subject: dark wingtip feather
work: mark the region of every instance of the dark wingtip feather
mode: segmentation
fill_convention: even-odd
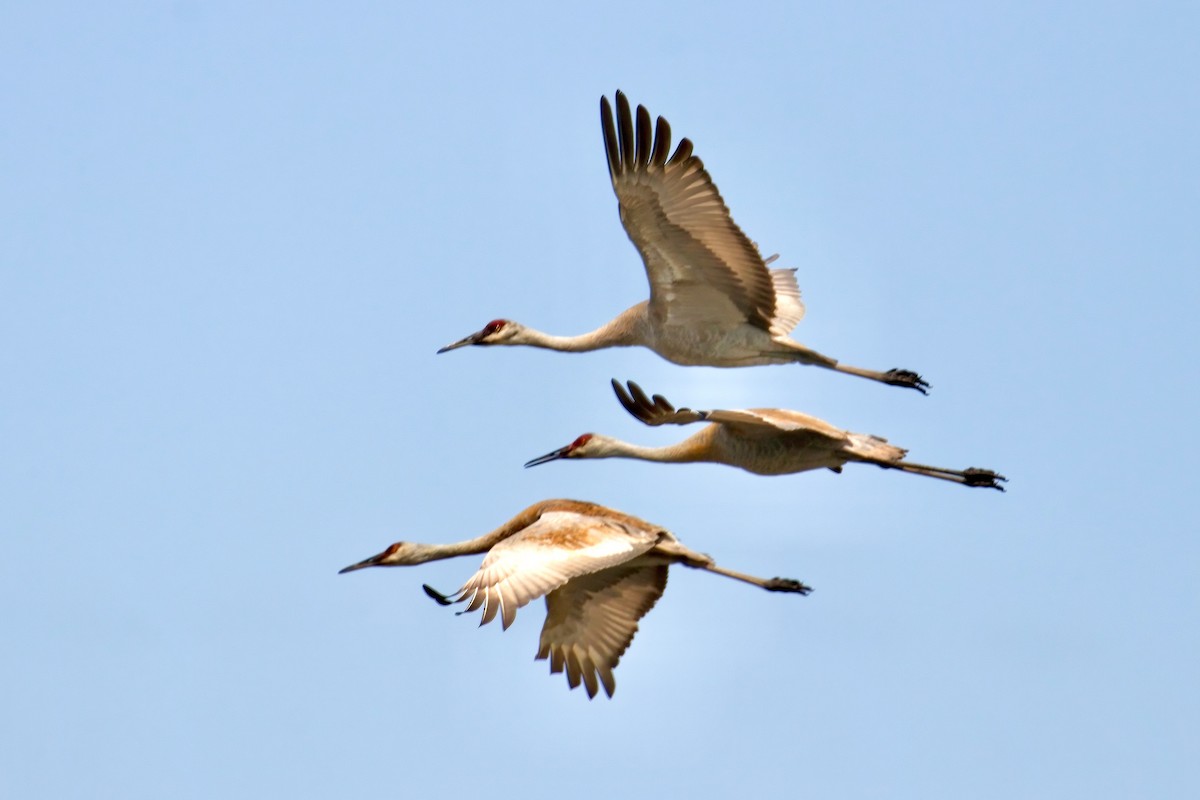
[[[607,98],[601,96],[601,119],[604,142],[610,178],[615,179],[620,173],[620,161],[618,140],[613,120],[612,109]]]
[[[641,387],[633,381],[629,381],[628,386],[633,397],[639,406],[644,408],[654,406],[647,395]]]
[[[650,163],[659,167],[664,166],[668,157],[671,137],[671,131],[669,123],[660,115],[656,122],[656,126],[653,151],[650,158]]]
[[[674,153],[667,164],[675,164],[683,162],[692,157],[693,146],[690,140],[686,137],[681,139]]]
[[[626,411],[636,418],[642,420],[637,404],[626,389],[618,380],[614,378],[610,382],[619,401]]]
[[[639,104],[636,113],[636,151],[635,162],[637,167],[643,167],[649,164],[651,154],[652,136],[651,119],[649,113],[645,107]]]
[[[623,168],[627,168],[633,163],[635,154],[634,141],[634,130],[630,105],[625,95],[619,89],[616,94],[616,121],[620,153],[620,160]]]

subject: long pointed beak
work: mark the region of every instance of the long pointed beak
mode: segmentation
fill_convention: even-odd
[[[528,468],[566,457],[571,450],[571,446],[566,446],[531,460],[525,463],[524,467]]]
[[[482,335],[482,331],[471,334],[464,338],[440,348],[436,353],[439,354],[470,345],[477,344]]]
[[[382,554],[378,554],[369,558],[368,558],[339,570],[338,574],[342,574],[377,565],[382,557]]]

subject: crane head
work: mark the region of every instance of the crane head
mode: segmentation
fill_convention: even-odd
[[[509,320],[501,319],[495,319],[490,322],[479,331],[441,348],[436,353],[443,353],[469,345],[483,345],[506,344],[520,332],[522,326]]]
[[[425,559],[421,558],[420,546],[410,542],[396,542],[391,545],[383,552],[341,569],[339,575],[368,567],[377,566],[401,566],[422,563]]]
[[[591,433],[584,433],[566,446],[529,461],[523,466],[527,468],[563,458],[589,458],[603,457],[608,454],[604,445],[608,441],[606,437]]]

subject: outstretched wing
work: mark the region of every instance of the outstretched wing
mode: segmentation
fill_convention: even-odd
[[[665,397],[658,395],[649,396],[633,381],[628,381],[628,390],[613,378],[612,386],[623,407],[633,416],[649,426],[669,424],[682,425],[700,421],[722,424],[743,435],[754,436],[802,435],[820,437],[838,443],[848,441],[847,432],[815,417],[790,410],[774,409],[730,410],[693,410],[688,408],[676,409]]]
[[[601,118],[610,176],[619,202],[621,220],[627,233],[644,260],[651,290],[650,309],[664,325],[701,323],[731,329],[746,322],[774,334],[786,335],[804,314],[793,270],[769,270],[757,247],[734,222],[722,198],[688,139],[683,138],[669,159],[670,126],[660,115],[652,132],[650,114],[642,105],[637,107],[636,129],[628,100],[621,91],[616,92],[616,124],[607,98],[601,98]]]
[[[640,558],[634,561],[577,578],[547,595],[547,617],[541,633],[537,659],[549,659],[551,673],[565,672],[571,689],[584,683],[590,699],[596,695],[601,684],[610,698],[615,690],[613,671],[638,629],[638,623],[652,608],[665,590],[668,571],[667,563]]]
[[[650,397],[633,381],[628,381],[628,390],[616,379],[612,379],[611,384],[619,400],[627,412],[645,424],[652,426],[668,424],[683,425],[706,420],[708,412],[696,411],[687,408],[677,409],[663,396],[657,394]]]
[[[468,601],[465,613],[482,609],[481,625],[488,623],[500,614],[505,630],[514,622],[517,609],[579,577],[629,561],[652,548],[659,537],[647,528],[638,527],[616,518],[598,517],[571,511],[547,511],[531,524],[491,548],[478,570],[452,598],[454,602]]]

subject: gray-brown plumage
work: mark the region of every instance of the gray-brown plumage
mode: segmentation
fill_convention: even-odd
[[[566,446],[526,463],[527,467],[563,458],[628,458],[665,462],[710,462],[731,465],[759,475],[782,475],[823,468],[839,472],[846,463],[864,463],[972,486],[1004,490],[1000,483],[1008,479],[991,470],[976,468],[957,470],[923,465],[904,460],[907,452],[878,436],[849,432],[801,412],[779,409],[718,410],[700,411],[677,409],[661,395],[649,396],[631,380],[627,389],[614,379],[612,384],[618,398],[629,413],[647,425],[710,423],[706,428],[676,444],[663,447],[644,447],[594,433],[585,433]]]
[[[407,566],[463,555],[487,553],[479,569],[459,590],[448,597],[426,585],[425,592],[440,603],[468,602],[464,613],[482,610],[481,626],[499,616],[505,629],[514,621],[518,608],[543,595],[548,609],[536,658],[550,660],[551,673],[565,672],[571,689],[583,683],[592,698],[602,686],[610,698],[615,690],[613,671],[638,630],[638,621],[653,607],[665,589],[669,565],[677,563],[741,581],[771,591],[807,594],[811,589],[798,581],[782,578],[764,579],[718,567],[710,557],[687,548],[669,531],[633,516],[592,503],[558,499],[533,504],[491,532],[478,538],[452,544],[395,543],[379,554],[342,569],[343,573],[374,566]]]
[[[789,334],[805,313],[793,269],[770,269],[758,248],[734,222],[725,203],[689,140],[683,138],[670,158],[670,125],[660,116],[652,128],[650,114],[642,105],[637,107],[636,122],[624,93],[616,92],[616,117],[606,98],[601,98],[601,118],[608,168],[625,231],[643,259],[650,286],[650,299],[630,308],[599,329],[577,336],[553,336],[505,319],[492,320],[486,327],[437,351],[444,352],[468,345],[525,345],[574,352],[621,346],[644,346],[676,364],[728,367],[791,363],[809,364],[924,392],[929,385],[917,374],[906,370],[874,371],[842,364],[791,339]]]

